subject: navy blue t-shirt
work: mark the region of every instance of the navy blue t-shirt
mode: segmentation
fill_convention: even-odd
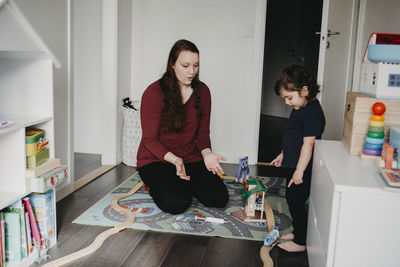
[[[282,165],[291,168],[296,168],[303,143],[303,137],[316,136],[316,139],[321,139],[321,137],[325,127],[325,116],[318,100],[314,100],[298,110],[293,109],[284,130],[282,143],[283,145],[283,160]],[[310,170],[312,166],[312,159],[311,159],[306,169],[306,170]]]

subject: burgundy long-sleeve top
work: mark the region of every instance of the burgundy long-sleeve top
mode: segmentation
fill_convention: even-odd
[[[182,130],[178,132],[165,132],[160,130],[162,112],[164,105],[163,95],[161,90],[160,79],[150,85],[145,91],[142,96],[140,113],[142,130],[142,137],[137,154],[137,167],[141,167],[154,162],[165,162],[164,157],[167,152],[171,152],[175,155],[182,158],[184,162],[188,163],[202,160],[201,151],[206,148],[211,148],[209,133],[211,105],[211,98],[209,89],[204,83],[200,82],[199,92],[201,97],[200,106],[202,113],[200,118],[197,117],[197,110],[194,105],[195,103],[195,97],[193,93],[185,104],[186,114],[185,124]]]

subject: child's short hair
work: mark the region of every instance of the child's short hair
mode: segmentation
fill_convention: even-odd
[[[278,77],[277,81],[275,82],[274,89],[277,95],[280,95],[282,89],[289,91],[296,91],[300,92],[303,86],[308,86],[309,93],[306,99],[309,101],[313,101],[316,97],[320,90],[320,86],[318,85],[315,77],[309,70],[302,66],[296,65],[292,65],[285,68],[282,72]]]

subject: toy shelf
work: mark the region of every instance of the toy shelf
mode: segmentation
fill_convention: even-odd
[[[0,207],[6,207],[11,204],[20,199],[31,193],[27,191],[20,192],[6,191],[0,190]]]
[[[12,125],[6,128],[0,129],[0,135],[9,133],[14,132],[22,128],[30,127],[31,126],[45,122],[52,120],[52,117],[36,116],[12,115],[10,114],[1,114],[0,112],[0,121],[13,121]]]
[[[5,51],[4,50],[0,51],[0,58],[7,59],[47,59],[49,58],[47,54],[41,51],[37,51],[19,50],[9,50]]]

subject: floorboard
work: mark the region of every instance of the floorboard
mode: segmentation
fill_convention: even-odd
[[[74,154],[74,179],[77,180],[92,171],[100,167],[101,167],[101,155],[97,154],[80,153],[76,152]]]
[[[175,239],[170,250],[165,259],[160,266],[166,267],[187,266],[201,266],[201,262],[203,261],[203,258],[207,256],[207,249],[210,238],[202,236],[195,236],[189,235],[177,234]]]
[[[124,261],[121,266],[125,267],[138,266],[146,266],[151,267],[160,266],[163,262],[174,242],[176,235],[174,234],[167,234],[148,231],[145,235],[141,241],[140,240],[140,245],[132,246],[133,247],[132,251]],[[131,229],[127,230],[130,231]]]
[[[107,239],[101,248],[93,254],[77,261],[67,266],[172,266],[176,267],[183,266],[227,266],[231,267],[240,266],[263,266],[258,252],[263,243],[259,241],[254,241],[190,235],[153,232],[128,229]],[[104,196],[128,178],[135,172],[135,168],[121,164],[79,190],[71,194],[57,203],[58,244],[49,250],[49,254],[55,259],[69,254],[90,245],[96,236],[107,229],[107,227],[79,225],[71,222]],[[307,253],[287,253],[276,247],[270,252],[276,267],[308,266]],[[254,176],[278,176],[285,172],[281,169],[265,166],[250,166],[250,173]],[[223,164],[226,175],[235,175],[237,168],[237,164]],[[31,266],[40,266],[36,264]]]
[[[117,234],[111,236],[105,240],[101,248],[90,255],[78,266],[90,266],[109,267],[120,266],[124,261],[127,256],[131,254],[132,251],[141,241],[146,232],[142,231],[136,231],[128,229],[121,232]],[[109,228],[104,228],[105,230]]]
[[[252,241],[246,240],[232,239],[222,238],[212,238],[209,242],[207,248],[207,257],[204,258],[200,266],[208,267],[209,266],[262,266],[262,262],[260,258],[257,254],[260,248],[263,244],[263,242]]]

